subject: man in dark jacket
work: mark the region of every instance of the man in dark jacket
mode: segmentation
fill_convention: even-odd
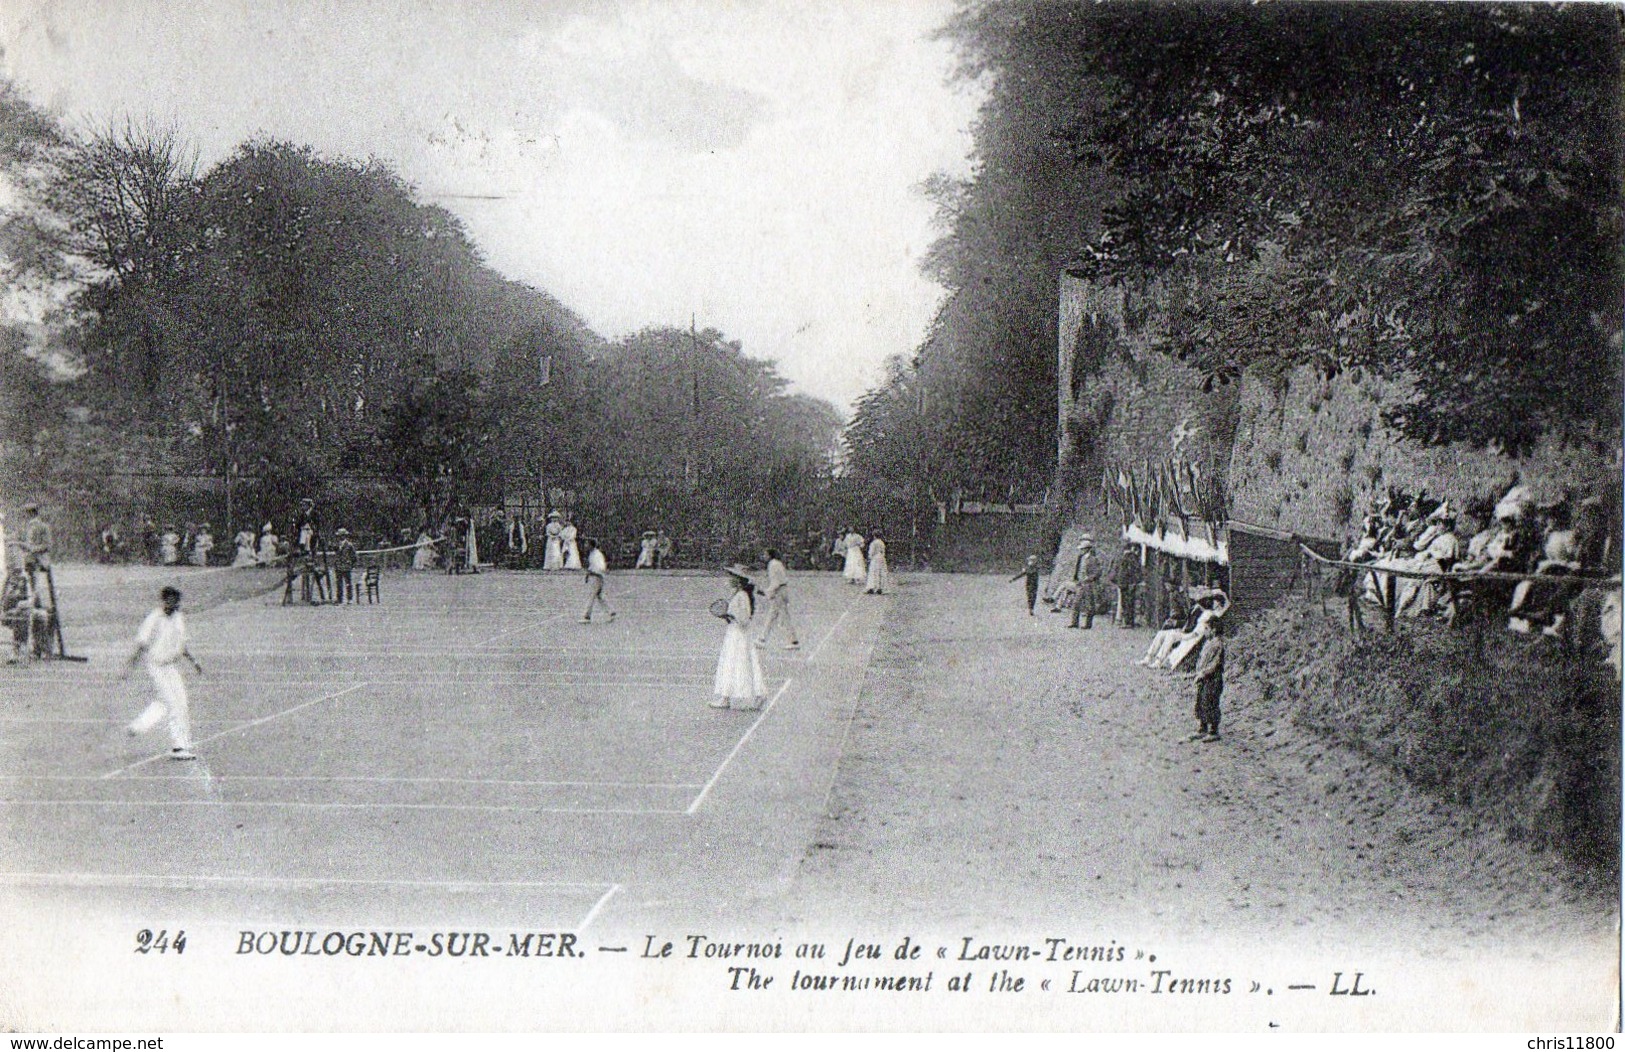
[[[1125,543],[1114,569],[1113,580],[1117,593],[1119,626],[1131,629],[1135,627],[1137,598],[1141,577],[1139,554],[1134,544]]]
[[[1094,549],[1094,541],[1092,535],[1086,533],[1080,538],[1073,578],[1078,585],[1078,592],[1069,627],[1091,629],[1093,618],[1098,607],[1102,570],[1099,558]]]

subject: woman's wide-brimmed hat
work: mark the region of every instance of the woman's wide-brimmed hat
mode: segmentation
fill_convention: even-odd
[[[751,581],[750,570],[738,562],[730,565],[723,567],[723,572],[727,574],[745,581]]]
[[[548,518],[551,519],[561,518],[562,516],[560,512],[556,511],[549,512]]]

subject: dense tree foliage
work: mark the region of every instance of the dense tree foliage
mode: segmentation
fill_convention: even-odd
[[[913,364],[860,406],[848,445],[873,450],[872,435],[894,429],[907,384],[925,391],[911,434],[944,454],[935,475],[951,481],[1048,478],[1054,441],[1057,278],[1065,269],[1128,289],[1131,325],[1203,371],[1209,386],[1310,364],[1328,373],[1356,365],[1414,381],[1414,399],[1387,409],[1389,421],[1420,442],[1464,440],[1517,452],[1543,434],[1590,439],[1619,431],[1621,256],[1621,37],[1619,9],[1603,5],[1359,4],[1099,4],[993,0],[968,3],[944,31],[964,57],[960,75],[989,92],[975,128],[974,176],[930,185],[948,229],[927,262],[949,293]],[[915,461],[909,441],[892,440],[901,459],[883,469],[909,475]]]
[[[841,421],[828,402],[787,394],[788,383],[770,362],[746,356],[740,343],[711,328],[693,331],[653,326],[616,342],[605,350],[600,374],[604,427],[596,461],[598,473],[685,480],[719,492],[752,488],[773,469],[828,470]]]
[[[7,88],[0,96],[0,170],[21,207],[0,208],[0,237],[10,294],[54,289],[56,313],[50,333],[36,317],[0,329],[0,456],[26,489],[94,501],[95,474],[133,470],[252,479],[268,515],[324,479],[344,475],[381,477],[432,521],[453,504],[499,501],[506,484],[534,493],[603,482],[610,490],[669,485],[690,504],[734,500],[740,486],[782,496],[827,477],[840,421],[832,405],[788,392],[786,380],[717,331],[648,330],[610,345],[550,295],[492,272],[453,215],[419,201],[411,188],[383,164],[325,157],[289,142],[251,141],[203,172],[176,129],[115,122],[74,142]]]
[[[69,151],[69,140],[49,117],[35,109],[10,85],[0,81],[0,220],[0,479],[22,487],[39,487],[50,475],[77,424],[53,381],[53,364],[67,356],[70,333],[68,302],[77,268],[64,243],[66,227],[54,203],[54,189]]]
[[[1076,167],[1109,169],[1118,186],[1102,232],[1085,250],[1087,271],[1131,286],[1161,277],[1177,290],[1177,307],[1163,322],[1168,343],[1221,380],[1251,367],[1368,365],[1386,373],[1408,372],[1417,382],[1416,399],[1390,411],[1391,421],[1422,442],[1465,440],[1522,449],[1543,433],[1617,429],[1621,216],[1620,12],[1601,5],[1284,4],[1253,8],[1188,5],[1104,10],[1023,6],[1010,28],[1026,34],[1034,23],[1061,23],[1090,65],[1076,104],[1056,113],[1055,133]]]

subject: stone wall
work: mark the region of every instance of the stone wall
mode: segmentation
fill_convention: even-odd
[[[1145,312],[1143,305],[1129,303],[1121,289],[1100,287],[1068,275],[1061,282],[1059,383],[1061,422],[1061,464],[1074,465],[1084,483],[1079,518],[1098,519],[1098,481],[1105,466],[1140,465],[1178,455],[1222,476],[1228,470],[1240,396],[1239,384],[1204,392],[1200,373],[1153,347],[1154,336],[1129,319]],[[1115,529],[1120,523],[1091,522],[1100,529]]]
[[[1278,379],[1250,377],[1242,382],[1230,472],[1232,515],[1237,518],[1291,532],[1337,538],[1358,536],[1362,517],[1390,486],[1449,499],[1459,511],[1474,499],[1494,501],[1516,481],[1528,483],[1547,496],[1589,491],[1610,476],[1610,459],[1618,463],[1618,449],[1610,455],[1546,442],[1524,457],[1514,458],[1460,444],[1430,448],[1405,440],[1381,422],[1381,408],[1408,400],[1408,385],[1351,370],[1329,380],[1303,368]]]
[[[1565,491],[1592,492],[1620,476],[1621,447],[1566,448],[1548,440],[1522,458],[1459,444],[1431,448],[1405,440],[1382,422],[1381,409],[1409,400],[1408,382],[1351,370],[1329,380],[1306,368],[1276,377],[1249,374],[1240,382],[1204,393],[1200,374],[1155,347],[1160,292],[1155,288],[1137,301],[1117,287],[1102,287],[1067,274],[1060,281],[1059,395],[1061,475],[1073,479],[1072,524],[1112,533],[1121,524],[1099,513],[1098,484],[1104,465],[1161,460],[1177,453],[1226,477],[1234,519],[1308,536],[1342,539],[1358,535],[1361,518],[1390,486],[1449,499],[1459,510],[1475,499],[1493,501],[1517,481],[1533,485],[1541,496],[1555,498]]]

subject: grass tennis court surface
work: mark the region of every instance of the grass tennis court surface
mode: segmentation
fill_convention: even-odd
[[[170,924],[472,925],[596,930],[765,908],[794,873],[824,805],[885,598],[862,596],[831,574],[795,578],[792,587],[803,650],[764,650],[771,702],[759,713],[708,708],[722,625],[705,607],[728,589],[716,576],[617,573],[605,592],[621,616],[613,623],[578,624],[586,593],[579,573],[386,574],[379,606],[282,607],[279,573],[68,566],[59,572],[68,647],[90,663],[41,662],[2,670],[6,701],[0,708],[0,894],[32,916],[66,912],[153,917]],[[119,679],[135,628],[168,580],[180,586],[203,678],[188,675],[197,763],[169,762],[164,728],[132,740],[122,728],[153,695],[144,671]]]

